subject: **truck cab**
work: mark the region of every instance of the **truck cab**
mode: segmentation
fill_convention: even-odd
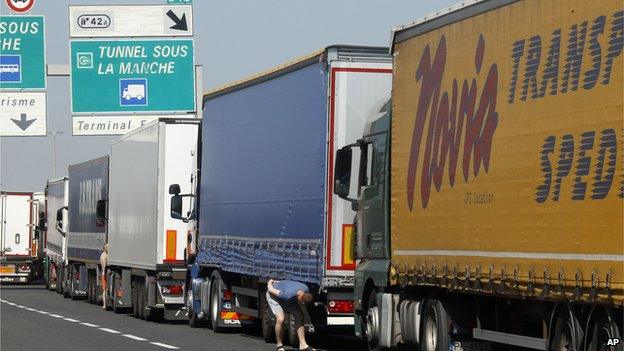
[[[356,223],[356,256],[359,262],[355,270],[355,334],[362,337],[365,325],[365,314],[371,302],[369,297],[374,296],[374,286],[387,286],[390,261],[389,215],[389,169],[391,101],[387,100],[367,121],[363,136],[355,143],[345,146],[337,151],[334,182],[335,194],[344,199],[351,202],[352,206],[357,212]]]

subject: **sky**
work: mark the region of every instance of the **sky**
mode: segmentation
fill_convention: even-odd
[[[193,0],[193,13],[195,37],[195,63],[203,66],[203,87],[205,91],[265,70],[332,44],[388,46],[392,27],[407,24],[426,15],[454,4],[457,0],[288,0]],[[53,173],[53,137],[0,137],[0,189],[4,191],[43,191],[46,180],[66,176],[68,166],[107,154],[113,136],[72,136],[70,108],[69,77],[47,77],[47,132],[59,132],[55,137],[56,169]],[[46,59],[48,64],[69,65],[68,5],[166,4],[166,0],[108,0],[86,1],[36,0],[31,15],[45,15]],[[10,15],[10,10],[2,0],[0,15]]]

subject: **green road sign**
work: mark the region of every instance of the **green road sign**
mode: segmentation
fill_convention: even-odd
[[[0,89],[45,89],[46,85],[45,57],[44,16],[0,16]]]
[[[74,40],[70,42],[72,113],[162,112],[183,111],[195,111],[195,88],[193,39],[160,39],[158,40],[117,40],[95,41]]]

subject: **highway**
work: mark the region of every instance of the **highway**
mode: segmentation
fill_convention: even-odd
[[[275,349],[275,345],[265,343],[257,331],[242,331],[217,334],[206,328],[191,329],[186,323],[148,322],[136,319],[130,315],[102,311],[101,306],[92,305],[85,301],[74,301],[47,290],[41,285],[1,285],[0,290],[0,349],[4,351],[35,350],[43,348],[47,351],[84,350],[214,350],[268,351]],[[321,350],[333,351],[365,349],[365,345],[353,337],[345,335],[323,335],[314,346]]]

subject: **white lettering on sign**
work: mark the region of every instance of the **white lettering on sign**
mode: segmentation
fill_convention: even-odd
[[[19,22],[0,22],[0,34],[38,34],[39,30],[39,23],[35,22],[23,22],[17,23]]]
[[[155,115],[136,115],[132,116],[100,116],[96,117],[92,116],[77,116],[73,117],[73,135],[119,135],[124,134],[142,126],[160,117],[167,117],[171,118],[180,117],[180,115],[163,115],[159,116]]]
[[[190,52],[190,48],[186,45],[156,45],[151,52],[146,47],[139,45],[129,45],[125,46],[98,46],[100,59],[135,58],[147,59],[152,58],[156,59],[161,58],[183,58],[188,56]],[[161,62],[151,61],[147,61],[138,62],[99,63],[97,69],[98,75],[127,74],[175,74],[175,61]]]

